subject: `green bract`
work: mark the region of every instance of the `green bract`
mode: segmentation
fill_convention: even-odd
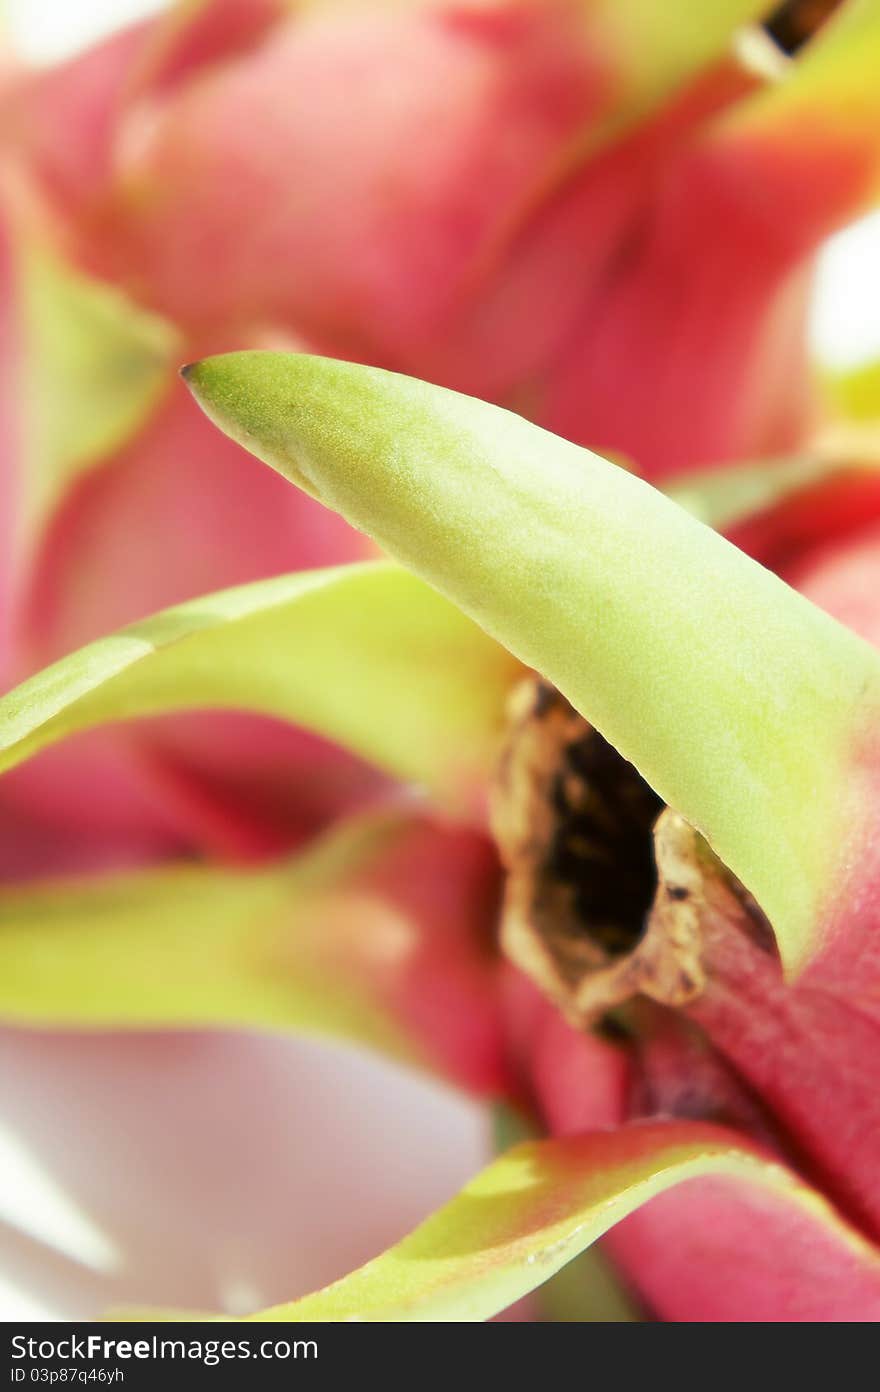
[[[133,435],[173,382],[173,364],[180,347],[177,333],[168,323],[136,306],[115,288],[72,271],[46,247],[38,243],[21,247],[21,314],[27,369],[22,382],[26,424],[27,488],[23,499],[24,523],[28,542],[79,475],[97,465]]]
[[[405,843],[412,821],[404,814],[387,812],[351,820],[315,843],[303,855],[257,870],[179,865],[137,873],[5,890],[0,897],[0,1016],[4,1021],[36,1027],[106,1029],[244,1027],[350,1039],[424,1068],[433,1062],[402,1019],[398,1003],[384,986],[383,969],[388,937],[417,944],[421,930],[417,918],[375,882],[374,867]]]
[[[697,827],[768,913],[786,966],[795,969],[819,946],[828,891],[846,860],[852,808],[849,773],[862,732],[880,711],[880,658],[875,651],[667,498],[628,472],[499,408],[395,374],[322,358],[255,352],[210,358],[186,371],[196,397],[219,426],[307,492],[335,509],[445,594],[521,660],[551,680],[668,802]]]
[[[462,1322],[487,1320],[542,1283],[620,1220],[667,1189],[690,1180],[712,1178],[763,1192],[766,1213],[779,1209],[788,1224],[802,1229],[807,1243],[839,1245],[866,1288],[880,1287],[880,1265],[875,1251],[791,1173],[725,1129],[686,1121],[624,1126],[616,1131],[517,1145],[479,1174],[448,1204],[403,1241],[357,1271],[319,1292],[249,1317],[254,1321],[307,1322],[311,1321]],[[119,1318],[165,1319],[181,1316],[153,1310],[119,1312]]]
[[[426,785],[436,795],[460,808],[470,799],[494,757],[504,697],[517,666],[464,615],[416,578],[387,563],[378,562],[270,579],[185,603],[92,644],[49,667],[0,700],[0,770],[13,766],[48,744],[97,724],[174,710],[209,706],[252,710],[283,718],[330,737],[396,776]]]

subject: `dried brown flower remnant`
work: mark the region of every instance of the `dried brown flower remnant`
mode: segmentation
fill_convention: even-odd
[[[573,1023],[581,1025],[634,994],[643,993],[669,1005],[683,1005],[703,989],[703,973],[700,961],[700,921],[706,880],[697,833],[663,803],[634,769],[547,682],[531,677],[517,687],[510,702],[510,725],[492,794],[492,825],[508,875],[502,921],[502,944],[509,957],[543,989]]]
[[[776,8],[766,21],[766,29],[786,53],[793,53],[812,37],[840,5],[841,0],[789,0]]]

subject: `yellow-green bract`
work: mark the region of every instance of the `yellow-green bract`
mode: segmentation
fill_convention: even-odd
[[[860,734],[880,712],[880,657],[868,646],[642,480],[498,407],[385,371],[308,356],[255,352],[224,355],[187,368],[188,382],[207,413],[220,427],[307,492],[338,511],[456,603],[521,660],[544,674],[635,765],[660,795],[698,828],[766,910],[788,969],[799,967],[819,945],[825,903],[848,852],[852,764]]]
[[[875,1250],[790,1172],[726,1129],[690,1122],[662,1122],[515,1146],[474,1178],[456,1197],[396,1246],[326,1289],[251,1316],[254,1321],[303,1322],[381,1321],[460,1322],[486,1320],[541,1284],[620,1220],[669,1188],[700,1178],[764,1192],[763,1211],[800,1230],[811,1260],[828,1260],[869,1301],[880,1296],[880,1264]],[[173,1319],[181,1316],[165,1311],[123,1311],[118,1318]]]

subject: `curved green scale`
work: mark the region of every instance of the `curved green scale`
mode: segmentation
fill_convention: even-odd
[[[11,767],[57,740],[102,723],[198,707],[245,709],[283,718],[333,739],[395,776],[424,785],[441,801],[459,811],[469,811],[478,800],[495,752],[506,692],[518,669],[508,654],[425,584],[392,564],[377,562],[281,577],[236,588],[176,606],[85,647],[45,669],[0,700],[0,771]]]
[[[629,1125],[611,1131],[517,1145],[489,1165],[452,1200],[396,1246],[325,1289],[250,1316],[248,1322],[471,1322],[487,1320],[542,1284],[618,1222],[660,1194],[688,1181],[709,1179],[746,1197],[751,1189],[761,1192],[764,1221],[785,1234],[800,1273],[824,1291],[823,1277],[843,1287],[855,1318],[872,1319],[880,1312],[880,1252],[840,1219],[826,1202],[785,1167],[766,1157],[733,1131],[697,1122],[657,1122]],[[798,1318],[783,1275],[761,1256],[762,1232],[753,1222],[738,1258],[750,1261],[766,1308]],[[180,1317],[165,1311],[118,1312],[117,1318],[172,1319]]]
[[[195,396],[219,426],[303,489],[338,511],[454,601],[522,661],[542,673],[634,764],[663,798],[692,822],[757,898],[774,927],[783,961],[794,970],[820,948],[828,903],[855,845],[857,788],[851,777],[868,731],[880,716],[880,655],[724,540],[634,475],[497,407],[388,372],[315,357],[243,352],[206,360],[186,371]]]

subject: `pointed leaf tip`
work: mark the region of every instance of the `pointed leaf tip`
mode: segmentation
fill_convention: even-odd
[[[633,475],[496,407],[382,370],[307,356],[254,352],[220,356],[197,364],[189,383],[204,409],[222,429],[301,487],[338,511],[453,600],[520,659],[549,678],[677,810],[699,829],[759,901],[773,925],[788,968],[802,966],[823,944],[829,905],[852,848],[851,772],[865,728],[880,715],[880,659],[876,653],[730,544]]]

